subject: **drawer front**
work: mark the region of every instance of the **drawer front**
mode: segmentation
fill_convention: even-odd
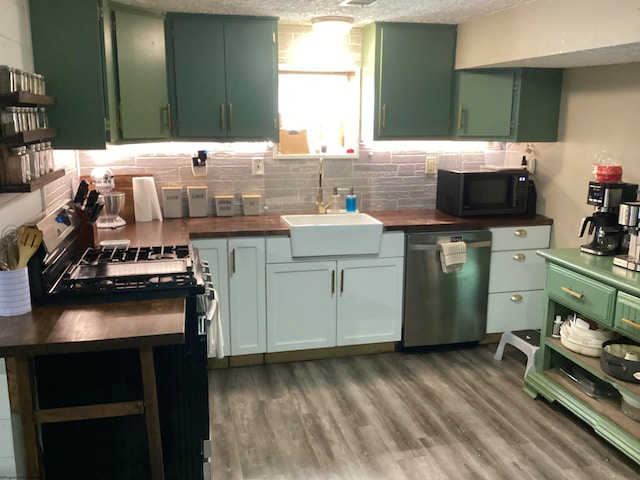
[[[489,294],[488,299],[487,322],[487,333],[499,333],[507,331],[515,331],[529,329],[541,329],[544,318],[544,290],[530,291]]]
[[[623,292],[619,292],[616,300],[615,317],[614,324],[617,330],[621,332],[626,336],[640,342],[640,298],[627,294]]]
[[[492,252],[491,259],[489,283],[489,293],[508,292],[518,290],[543,290],[545,285],[545,259],[535,254],[535,250],[514,250],[514,251]]]
[[[490,228],[492,235],[492,251],[532,249],[543,249],[549,247],[550,231],[551,225],[542,225],[540,226],[531,226]]]
[[[553,264],[549,264],[548,268],[546,290],[549,297],[587,317],[608,326],[612,326],[616,291],[613,287],[608,286],[586,277]]]

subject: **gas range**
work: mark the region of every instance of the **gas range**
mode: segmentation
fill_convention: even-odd
[[[73,205],[66,204],[45,217],[35,225],[44,233],[42,246],[29,265],[29,271],[33,303],[39,305],[85,303],[97,303],[175,297],[195,297],[206,293],[210,298],[212,290],[208,285],[209,277],[199,259],[198,252],[189,244],[182,245],[124,246],[120,245],[88,246],[82,244],[80,233],[82,229],[81,221],[76,214]]]
[[[186,297],[200,294],[204,292],[203,280],[201,276],[197,252],[189,245],[158,246],[118,248],[114,247],[91,247],[86,249],[77,261],[71,263],[48,292],[54,298],[69,295],[76,298],[90,299],[96,295],[98,300],[107,296],[112,300],[116,297],[123,300],[132,299],[138,300],[159,297]]]
[[[210,462],[207,357],[217,305],[207,265],[201,264],[197,250],[189,244],[133,247],[117,245],[95,246],[93,235],[88,242],[85,235],[90,226],[83,221],[71,202],[42,217],[35,225],[43,232],[43,244],[28,263],[32,303],[36,305],[66,305],[88,303],[92,304],[173,298],[185,298],[185,328],[184,343],[153,348],[162,438],[165,478],[209,479]],[[43,456],[47,476],[58,478],[69,476],[76,478],[91,478],[95,472],[95,455],[75,456],[72,461],[65,462],[75,435],[93,438],[92,448],[105,458],[104,468],[113,468],[104,478],[120,478],[118,467],[133,472],[131,478],[148,478],[145,424],[127,420],[123,424],[79,422],[70,429],[43,426]],[[81,353],[71,364],[61,355],[36,357],[34,369],[44,381],[39,383],[38,402],[43,405],[71,405],[74,399],[83,397],[87,391],[96,396],[96,403],[110,403],[115,390],[124,398],[138,398],[139,379],[131,382],[127,374],[139,368],[137,357],[128,350]],[[128,438],[127,442],[113,441],[112,430],[116,427],[119,439]],[[57,388],[64,383],[68,388]],[[101,382],[101,378],[113,380]]]

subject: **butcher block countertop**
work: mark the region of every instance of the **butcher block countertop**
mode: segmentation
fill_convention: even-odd
[[[114,230],[98,229],[97,240],[129,239],[133,245],[185,244],[191,239],[257,236],[288,235],[288,228],[281,222],[279,213],[269,215],[167,219],[162,222],[156,221],[140,223],[130,221],[123,227]],[[436,231],[496,227],[549,225],[553,223],[552,219],[539,215],[534,218],[529,218],[509,216],[495,217],[465,218],[452,216],[433,209],[370,211],[365,212],[382,222],[386,231]]]
[[[86,305],[71,305],[56,307],[35,307],[27,314],[0,318],[0,357],[23,356],[132,348],[160,345],[180,344],[184,342],[185,314],[185,300],[181,298]]]

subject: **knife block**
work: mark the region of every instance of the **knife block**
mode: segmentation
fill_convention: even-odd
[[[79,221],[78,232],[78,236],[76,241],[77,245],[82,248],[95,247],[97,244],[97,228],[95,224],[89,224],[89,218],[90,212],[76,207],[75,211]]]

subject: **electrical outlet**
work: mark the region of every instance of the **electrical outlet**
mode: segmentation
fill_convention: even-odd
[[[252,165],[253,175],[256,175],[260,176],[264,175],[264,159],[262,158],[253,158],[252,161]]]
[[[425,174],[431,175],[435,175],[437,172],[437,157],[435,156],[426,156],[425,170]]]

